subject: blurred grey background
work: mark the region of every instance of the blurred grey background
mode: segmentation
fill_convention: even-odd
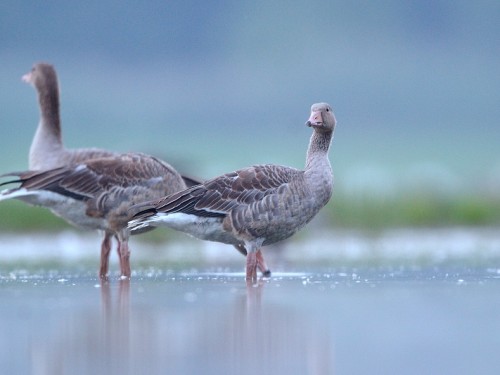
[[[67,147],[97,146],[122,151],[143,151],[165,158],[181,170],[205,178],[255,163],[278,163],[302,168],[310,132],[304,125],[312,103],[325,100],[333,106],[338,122],[331,155],[338,193],[386,195],[421,187],[446,193],[495,194],[500,191],[500,104],[500,1],[423,0],[419,1],[212,1],[118,1],[5,1],[0,3],[0,167],[2,172],[27,168],[27,153],[38,121],[38,108],[34,90],[19,80],[37,60],[55,64],[60,80],[63,135]]]

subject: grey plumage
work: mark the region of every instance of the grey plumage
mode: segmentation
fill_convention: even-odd
[[[73,166],[93,159],[107,157],[119,157],[119,153],[103,149],[95,148],[66,149],[63,144],[60,111],[59,86],[56,70],[53,65],[44,62],[40,62],[35,64],[27,74],[23,75],[22,80],[30,84],[35,88],[37,92],[40,114],[40,120],[31,145],[29,155],[29,170],[46,170],[66,166]],[[184,181],[188,187],[201,183],[196,177],[183,176]]]
[[[36,63],[30,72],[24,75],[22,79],[33,86],[37,91],[40,114],[40,120],[31,145],[29,155],[29,170],[45,170],[70,165],[74,165],[94,158],[114,156],[117,153],[101,149],[94,148],[72,149],[67,149],[63,146],[60,113],[59,90],[57,75],[56,71],[52,65],[45,63]]]
[[[118,241],[118,252],[122,264],[126,254],[124,247],[128,247],[128,231],[124,232],[126,209],[134,203],[163,196],[199,183],[195,178],[183,177],[179,181],[179,174],[169,165],[156,158],[140,154],[121,154],[106,150],[94,148],[67,149],[63,146],[60,114],[59,91],[57,75],[53,66],[46,63],[36,63],[31,71],[22,77],[24,81],[34,86],[37,92],[40,112],[40,121],[31,145],[29,156],[29,172],[6,174],[18,177],[19,188],[1,192],[0,200],[14,198],[22,200],[27,203],[46,207],[75,226],[90,229],[100,229],[104,231],[104,236],[101,246],[101,265],[100,276],[104,277],[107,272],[110,247],[113,235]],[[130,276],[130,268],[126,263],[121,265],[123,276]]]
[[[201,239],[221,242],[245,248],[248,253],[247,260],[247,279],[255,279],[257,266],[261,267],[262,260],[261,247],[290,237],[310,221],[329,200],[333,189],[333,175],[328,157],[328,153],[336,121],[330,106],[324,102],[312,106],[311,115],[306,124],[314,129],[309,146],[304,170],[275,165],[256,165],[217,177],[201,184],[156,201],[144,203],[131,208],[131,213],[135,218],[128,224],[132,230],[153,226],[166,226],[183,231]]]
[[[104,231],[105,235],[101,250],[101,263],[100,276],[105,277],[107,273],[110,247],[110,241],[113,236],[118,240],[118,250],[122,275],[129,278],[130,272],[128,240],[130,232],[127,228],[127,223],[130,218],[128,209],[135,204],[167,195],[186,188],[186,184],[178,172],[168,164],[151,156],[136,153],[95,159],[70,167],[61,167],[44,171],[29,171],[15,174],[18,179],[1,184],[16,183],[20,185],[13,189],[5,190],[0,193],[0,200],[9,199],[18,199],[34,205],[38,205],[48,208],[54,213],[74,225],[86,229],[98,229]]]

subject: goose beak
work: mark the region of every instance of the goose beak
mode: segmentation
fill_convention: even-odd
[[[31,72],[30,72],[26,74],[21,77],[22,81],[26,82],[27,83],[31,83]]]
[[[320,111],[312,111],[310,117],[306,123],[306,125],[310,127],[313,126],[318,126],[323,124],[323,120],[322,115]]]

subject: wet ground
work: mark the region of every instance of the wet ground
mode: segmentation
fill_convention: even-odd
[[[471,256],[418,262],[383,261],[314,263],[289,259],[285,263],[275,264],[273,276],[254,285],[246,285],[240,264],[226,263],[223,268],[204,261],[195,268],[178,263],[175,267],[153,264],[136,267],[131,281],[121,281],[114,273],[108,282],[101,283],[95,276],[97,268],[69,257],[64,264],[38,264],[15,258],[0,262],[0,365],[3,373],[18,374],[365,374],[495,374],[500,366],[500,266],[490,249],[486,257]]]

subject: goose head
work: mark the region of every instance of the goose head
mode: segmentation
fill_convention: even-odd
[[[316,103],[311,106],[311,114],[306,124],[307,126],[311,127],[316,130],[322,132],[333,132],[336,124],[336,120],[330,105],[326,103]]]
[[[57,85],[57,78],[55,70],[53,66],[49,64],[45,63],[38,63],[33,66],[30,72],[22,76],[22,80],[27,83],[32,85],[39,91],[40,91],[49,86],[53,85]]]

